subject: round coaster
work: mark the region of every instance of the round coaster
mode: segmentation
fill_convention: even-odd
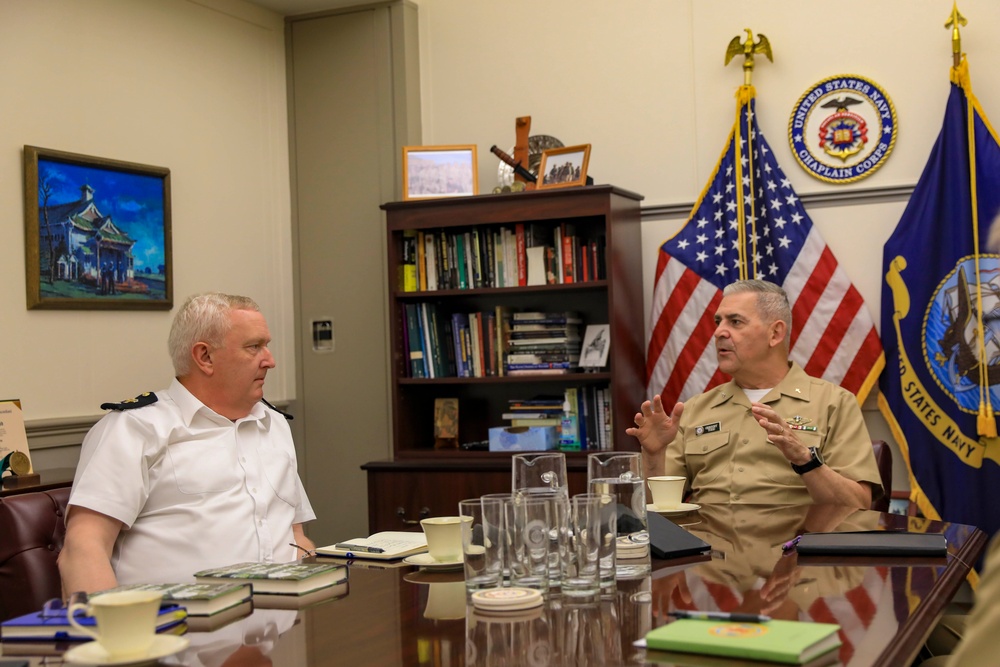
[[[476,591],[471,596],[472,603],[477,609],[494,612],[501,611],[514,611],[528,609],[542,605],[543,599],[541,592],[535,589],[516,587],[499,588]]]
[[[645,556],[648,551],[648,544],[639,542],[634,542],[628,536],[618,537],[616,544],[616,556],[619,558],[637,558]]]

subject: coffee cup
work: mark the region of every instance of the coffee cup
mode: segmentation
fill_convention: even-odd
[[[424,518],[420,523],[427,539],[429,555],[437,562],[463,562],[462,531],[465,526],[471,526],[471,517],[452,516]]]
[[[156,621],[163,594],[157,591],[132,590],[108,593],[92,597],[88,603],[74,603],[66,610],[69,623],[79,632],[96,640],[108,655],[110,659],[119,660],[144,657],[152,645],[156,635]],[[81,625],[73,615],[79,610],[84,610],[96,620],[96,630]]]
[[[656,509],[676,509],[682,502],[686,478],[682,476],[655,476],[646,478],[652,497],[652,503]]]

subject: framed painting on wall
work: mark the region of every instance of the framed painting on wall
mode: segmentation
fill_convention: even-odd
[[[27,308],[36,309],[168,310],[172,308],[170,169],[27,146],[24,150]]]

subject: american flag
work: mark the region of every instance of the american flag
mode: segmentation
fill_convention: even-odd
[[[882,348],[872,318],[862,298],[819,235],[755,122],[754,87],[741,87],[736,122],[715,171],[684,227],[661,246],[655,279],[647,356],[647,397],[659,393],[666,407],[685,400],[727,380],[719,370],[713,342],[714,316],[722,296],[722,288],[738,279],[757,278],[777,283],[786,290],[792,307],[793,320],[791,357],[811,375],[824,378],[851,391],[863,402],[885,363]]]

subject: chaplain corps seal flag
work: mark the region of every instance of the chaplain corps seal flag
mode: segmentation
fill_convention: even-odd
[[[893,148],[898,132],[897,116],[892,101],[880,86],[869,79],[855,75],[837,75],[822,80],[809,87],[798,100],[789,120],[789,140],[796,159],[809,174],[822,181],[838,184],[854,182],[870,175],[883,165]]]

